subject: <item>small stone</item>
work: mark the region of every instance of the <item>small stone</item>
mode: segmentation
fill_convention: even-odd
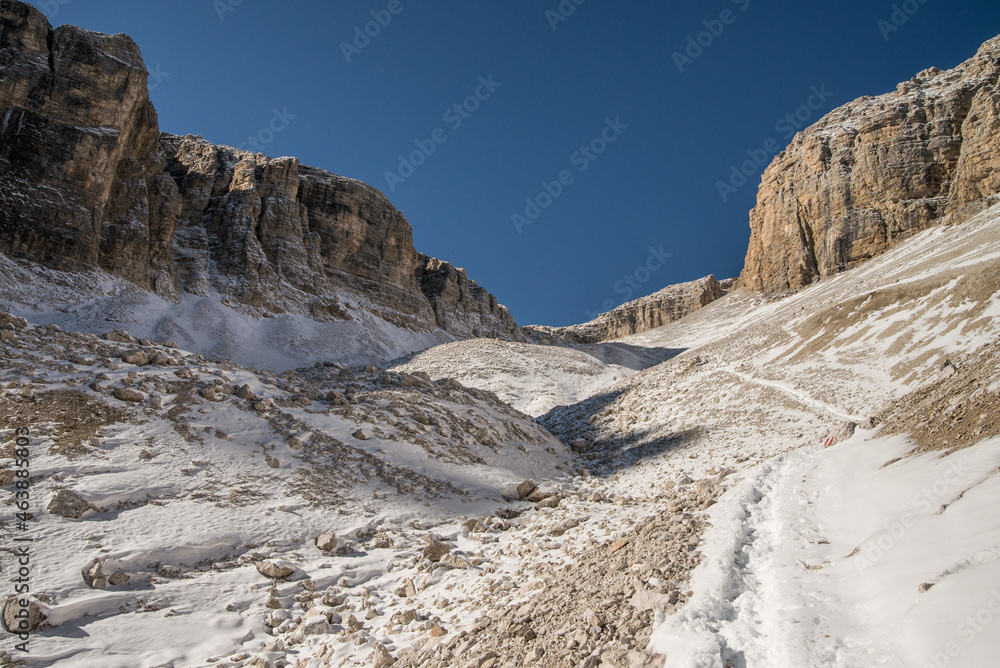
[[[105,335],[105,339],[112,342],[129,343],[137,343],[137,339],[124,330],[117,329],[112,332]]]
[[[429,544],[424,548],[423,553],[424,558],[432,562],[439,562],[444,557],[450,553],[450,548],[445,544],[434,539],[430,539]]]
[[[411,598],[416,596],[417,592],[415,584],[412,578],[406,580],[402,586],[396,592],[400,598]]]
[[[537,489],[537,484],[531,480],[526,480],[517,487],[518,498],[522,500],[525,499]]]
[[[333,551],[336,547],[336,537],[335,532],[331,532],[323,533],[315,539],[315,543],[318,549],[325,552]]]
[[[557,497],[551,496],[535,504],[536,509],[552,508],[553,509],[559,507],[560,501]]]
[[[323,615],[315,615],[304,620],[301,625],[300,629],[304,635],[321,635],[328,634],[330,630],[330,626],[327,618]]]
[[[21,606],[22,598],[12,596],[5,599],[2,605],[2,616],[4,625],[10,633],[30,633],[36,630],[46,618],[42,607],[36,602],[29,599],[26,607]]]
[[[447,554],[439,560],[457,569],[466,570],[472,567],[472,563],[463,556],[451,554]]]
[[[617,552],[623,548],[628,544],[628,540],[623,538],[616,541],[611,544],[608,549],[608,554],[611,555]]]
[[[48,504],[47,509],[51,514],[69,518],[78,519],[88,510],[92,509],[93,506],[76,493],[68,489],[59,489]]]
[[[122,584],[126,582],[130,579],[129,575],[121,571],[118,571],[109,576],[107,580],[109,585],[116,586]]]
[[[541,489],[537,489],[527,496],[525,500],[534,503],[538,503],[549,498],[554,495],[549,493],[541,491]]]
[[[248,384],[245,384],[238,387],[235,394],[239,398],[243,400],[253,401],[254,402],[258,401],[257,395],[253,392]]]
[[[372,668],[387,668],[395,663],[395,659],[391,655],[381,643],[376,642],[372,653],[369,658]]]
[[[120,358],[123,362],[139,366],[145,366],[149,364],[149,359],[145,352],[141,351],[128,351],[130,352],[123,353]]]
[[[295,567],[291,563],[284,561],[264,560],[256,564],[258,572],[268,578],[277,580],[284,579],[292,575],[295,571]]]
[[[136,403],[143,403],[147,398],[146,394],[136,389],[127,387],[123,387],[121,388],[116,388],[113,394],[115,398],[125,402]]]

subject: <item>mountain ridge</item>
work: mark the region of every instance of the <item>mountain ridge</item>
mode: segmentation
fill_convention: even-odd
[[[388,324],[419,333],[441,332],[459,338],[483,336],[524,340],[508,310],[458,268],[415,251],[410,224],[380,191],[364,183],[300,164],[296,158],[274,158],[213,144],[193,136],[181,137],[159,132],[156,112],[148,97],[147,72],[137,44],[125,35],[106,36],[71,26],[52,28],[42,13],[25,3],[5,0],[0,4],[0,68],[0,181],[0,251],[57,270],[81,271],[98,269],[174,302],[184,293],[205,296],[214,291],[260,318],[293,311],[319,321],[351,318],[343,302],[353,300]]]

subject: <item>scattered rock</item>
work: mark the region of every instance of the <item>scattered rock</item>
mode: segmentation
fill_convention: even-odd
[[[47,509],[49,513],[69,518],[78,519],[88,510],[94,509],[94,507],[75,492],[65,488],[57,491],[49,503]]]
[[[541,509],[550,508],[554,509],[559,507],[560,501],[558,497],[553,496],[549,496],[535,504],[535,508],[540,510]]]
[[[414,582],[412,578],[408,578],[404,583],[396,592],[400,598],[412,598],[416,596],[417,590]]]
[[[145,366],[149,364],[149,359],[146,353],[142,351],[128,351],[130,352],[123,353],[120,358],[123,362],[139,366]]]
[[[517,489],[518,499],[524,500],[537,489],[537,484],[532,480],[527,480],[518,485]]]
[[[4,599],[2,606],[2,616],[4,625],[10,633],[30,633],[38,629],[46,618],[42,606],[34,600],[27,599],[27,607],[21,605],[26,599],[13,596]]]
[[[255,402],[259,400],[259,397],[253,392],[248,384],[245,384],[238,387],[235,394],[239,399]]]
[[[315,539],[315,543],[318,549],[325,552],[333,551],[336,547],[336,537],[335,532],[331,532],[323,533]]]
[[[387,668],[395,663],[395,660],[392,656],[381,643],[376,642],[369,660],[370,660],[372,668]]]
[[[138,340],[130,334],[123,330],[117,329],[105,335],[106,340],[114,342],[127,343],[138,343]]]
[[[423,557],[429,561],[434,562],[439,562],[445,556],[451,553],[449,546],[435,539],[431,538],[428,545],[423,549]]]
[[[148,398],[146,394],[136,389],[127,387],[123,387],[121,388],[116,388],[113,394],[116,399],[132,403],[144,403]]]
[[[330,624],[325,615],[314,615],[303,620],[301,624],[300,629],[304,635],[324,635],[330,633]]]
[[[279,580],[285,579],[292,575],[296,570],[294,565],[286,561],[264,560],[257,563],[256,567],[259,573],[270,579]]]

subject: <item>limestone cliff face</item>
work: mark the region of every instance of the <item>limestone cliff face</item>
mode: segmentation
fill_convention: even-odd
[[[180,204],[175,236],[176,257],[174,281],[177,289],[203,295],[215,290],[231,295],[244,305],[274,313],[295,310],[306,304],[314,319],[346,317],[338,295],[347,292],[364,297],[366,309],[400,326],[427,330],[435,325],[433,312],[416,279],[418,256],[412,245],[412,231],[406,219],[378,191],[362,183],[300,164],[295,158],[271,158],[209,143],[200,138],[163,135],[161,141],[167,171],[176,186]]]
[[[492,331],[506,332],[505,338],[518,341],[525,341],[523,333],[505,308],[497,304],[496,298],[474,281],[468,279],[465,271],[446,262],[420,254],[417,276],[421,288],[432,306],[437,325],[447,331],[465,338],[480,338]]]
[[[32,258],[58,268],[75,269],[97,266],[149,288],[169,274],[173,226],[170,182],[162,173],[156,114],[148,99],[147,76],[137,45],[124,35],[105,36],[65,25],[53,31],[42,14],[24,3],[0,1],[0,181],[0,249],[15,255]]]
[[[300,164],[295,158],[276,159],[211,144],[198,137],[161,135],[147,88],[147,75],[138,46],[125,35],[105,36],[67,25],[53,30],[40,12],[22,2],[0,0],[0,252],[55,268],[75,271],[98,268],[173,300],[184,292],[202,295],[221,293],[237,307],[259,315],[303,311],[320,320],[349,318],[345,300],[395,325],[422,332],[440,328],[456,336],[523,337],[506,308],[458,270],[415,252],[409,222],[378,190],[360,182]]]
[[[765,171],[750,218],[751,238],[740,285],[772,294],[795,289],[886,251],[901,237],[937,224],[961,222],[987,205],[1000,188],[1000,36],[984,44],[973,58],[950,71],[926,70],[885,96],[858,99],[832,112],[799,134]]]
[[[680,319],[692,312],[705,306],[725,295],[735,282],[732,278],[721,282],[711,275],[695,281],[669,286],[651,295],[629,302],[601,315],[587,323],[565,327],[525,326],[524,331],[535,342],[548,344],[565,343],[601,343],[657,328]]]

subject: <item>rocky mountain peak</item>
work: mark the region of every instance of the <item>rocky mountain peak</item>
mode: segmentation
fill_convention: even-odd
[[[342,304],[347,302],[394,327],[417,332],[441,331],[455,337],[482,336],[520,339],[523,335],[508,311],[494,297],[445,262],[434,266],[414,249],[410,224],[380,191],[363,183],[300,164],[295,158],[274,158],[209,143],[200,137],[160,134],[156,113],[148,97],[147,74],[138,46],[125,35],[106,36],[67,25],[54,30],[39,11],[22,2],[0,1],[0,225],[0,252],[23,261],[74,272],[101,270],[174,302],[186,294],[218,298],[239,311],[262,317],[283,313],[302,313],[320,321],[352,318]]]
[[[796,289],[886,251],[901,238],[936,224],[961,222],[990,205],[1000,189],[1000,88],[1000,37],[984,43],[975,56],[952,70],[926,69],[890,93],[876,97],[862,97],[835,110],[795,136],[788,148],[776,157],[764,173],[756,205],[750,214],[751,239],[740,283],[747,288],[773,293]]]

